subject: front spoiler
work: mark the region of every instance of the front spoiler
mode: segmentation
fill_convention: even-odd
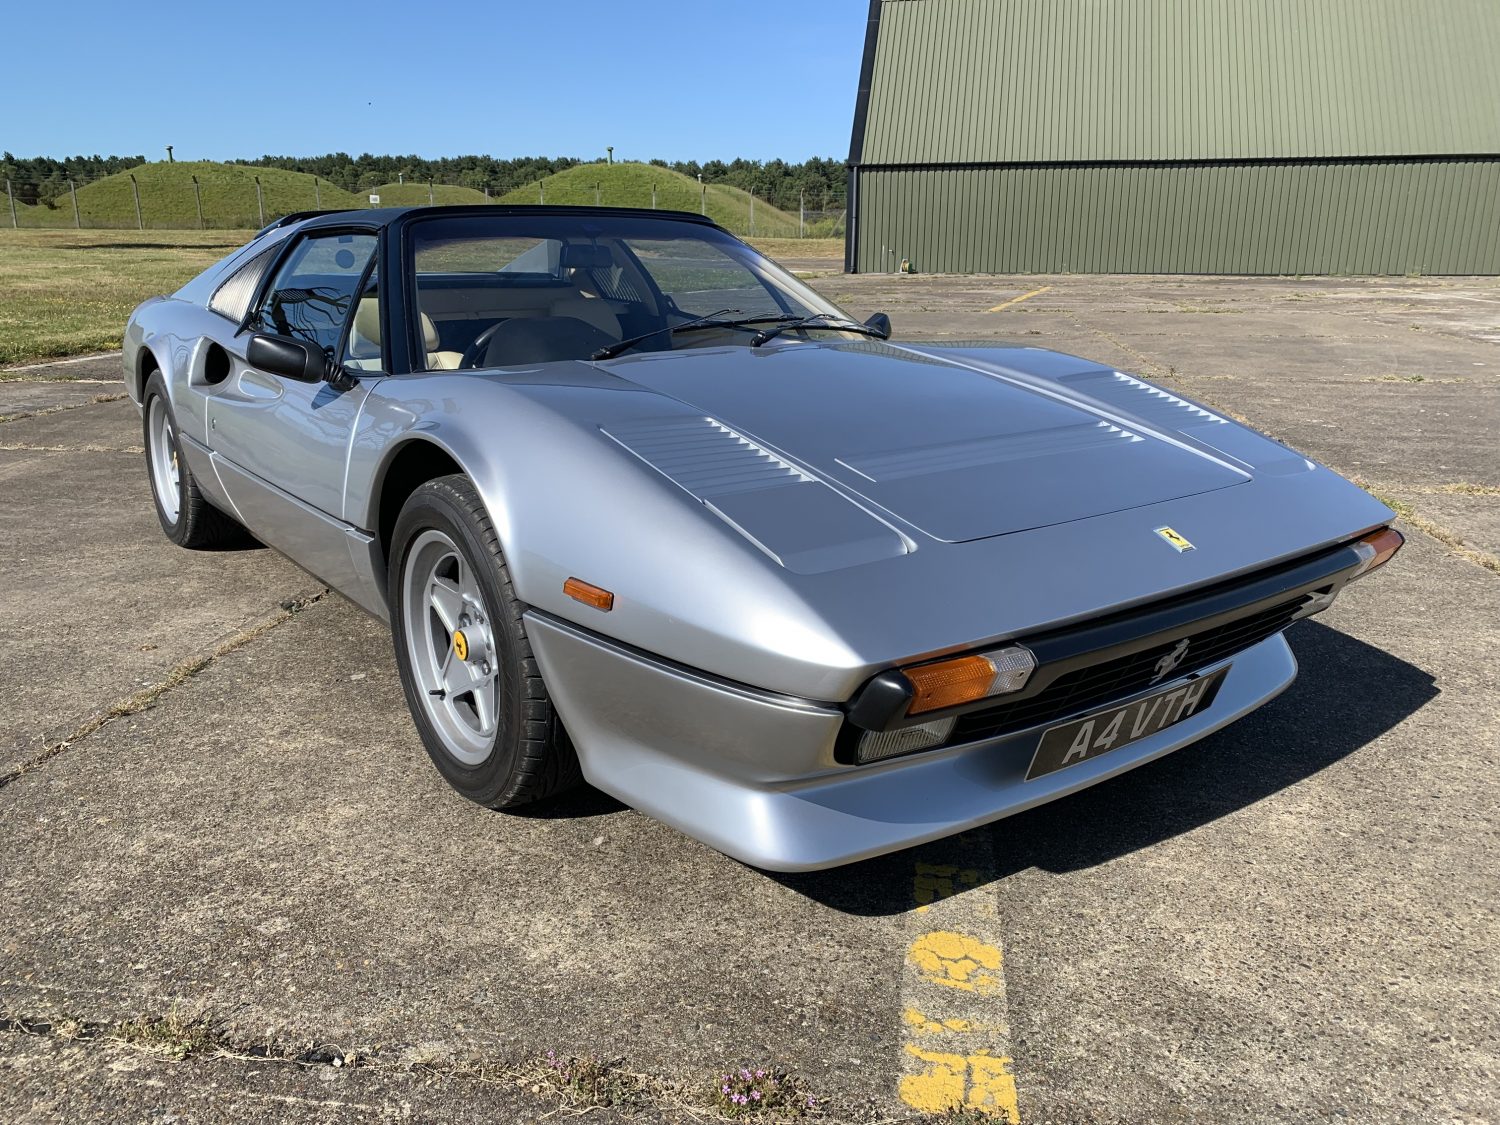
[[[526,619],[529,637],[554,703],[577,749],[586,779],[601,790],[745,863],[768,870],[801,871],[828,868],[902,849],[1019,813],[1110,778],[1192,743],[1234,721],[1282,692],[1296,676],[1296,659],[1280,633],[1200,673],[1231,663],[1231,669],[1210,709],[1129,746],[1028,782],[1023,777],[1043,728],[865,766],[842,766],[834,759],[834,742],[845,717],[838,708],[762,693],[698,674],[618,646],[548,615],[530,612]]]

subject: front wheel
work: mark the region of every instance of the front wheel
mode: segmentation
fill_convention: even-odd
[[[214,549],[240,545],[250,539],[239,523],[212,505],[203,494],[181,454],[179,432],[160,372],[154,372],[147,381],[143,402],[144,449],[154,502],[163,533],[177,545],[192,549]]]
[[[404,505],[393,533],[388,584],[396,658],[409,709],[431,759],[444,777],[459,793],[490,808],[506,808],[538,800],[576,784],[580,777],[576,756],[555,714],[527,639],[520,602],[516,599],[496,533],[477,491],[464,476],[448,476],[421,485]]]

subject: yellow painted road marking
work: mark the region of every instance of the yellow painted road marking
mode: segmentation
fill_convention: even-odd
[[[901,1097],[906,1104],[922,1113],[939,1114],[962,1108],[978,1111],[1019,1123],[1015,1084],[1009,1057],[997,1057],[982,1053],[968,1055],[925,1050],[908,1043],[905,1052],[926,1066],[920,1073],[904,1076],[901,1081]]]
[[[1004,988],[1000,972],[1003,956],[998,947],[961,934],[944,931],[926,933],[911,944],[908,956],[928,981],[945,986],[983,994],[991,994]]]
[[[996,305],[986,311],[994,313],[1028,300],[1034,297],[1051,290],[1054,286],[1046,285],[1038,288]]]
[[[934,1115],[965,1109],[1019,1125],[1017,1092],[1009,1046],[1008,1013],[995,896],[987,890],[985,871],[994,872],[988,835],[973,832],[937,846],[946,862],[917,862],[913,871],[913,909],[906,915],[908,935],[902,990],[903,1056],[898,1095],[908,1108]]]

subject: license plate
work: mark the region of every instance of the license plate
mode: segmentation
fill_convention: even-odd
[[[1196,678],[1125,705],[1102,711],[1050,729],[1043,734],[1026,775],[1027,781],[1106,754],[1179,723],[1210,706],[1230,667],[1226,666],[1210,675]]]

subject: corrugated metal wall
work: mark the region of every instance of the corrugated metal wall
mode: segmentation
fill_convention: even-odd
[[[859,170],[858,271],[892,271],[904,256],[921,272],[985,272],[1444,274],[1500,274],[1500,160],[1439,160],[1414,162],[1304,162],[1254,165],[1050,166],[922,170]]]
[[[922,270],[987,272],[1500,273],[1500,0],[873,0],[851,148],[850,268],[888,270],[905,256]]]
[[[862,151],[851,154],[861,163],[888,164],[1473,154],[1500,152],[1500,8],[1495,0],[887,0],[878,8],[879,30]]]

